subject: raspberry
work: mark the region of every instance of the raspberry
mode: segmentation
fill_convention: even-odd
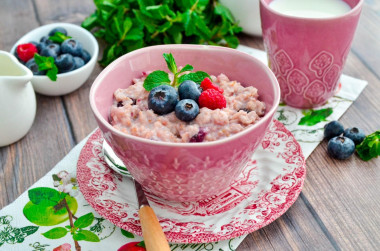
[[[200,107],[206,107],[213,110],[216,109],[221,109],[226,107],[226,100],[222,93],[214,89],[208,89],[204,91],[203,91],[200,96],[199,99],[199,103]]]
[[[215,85],[214,85],[210,79],[206,77],[201,83],[201,87],[203,91],[210,89],[212,89],[216,90],[221,93],[222,93],[225,91],[219,87]]]
[[[38,52],[37,47],[31,43],[25,43],[27,44],[22,44],[18,45],[16,50],[17,52],[18,57],[24,62],[26,62],[30,60],[30,59],[34,57],[34,54]]]

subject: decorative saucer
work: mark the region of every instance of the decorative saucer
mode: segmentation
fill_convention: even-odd
[[[250,233],[267,225],[285,213],[290,206],[295,202],[302,188],[306,173],[305,160],[299,144],[290,132],[278,121],[274,120],[270,128],[265,135],[261,145],[256,151],[239,177],[231,184],[229,189],[208,199],[194,202],[174,202],[165,200],[146,192],[146,194],[151,205],[159,219],[160,223],[169,242],[184,243],[201,243],[221,241]],[[103,138],[101,131],[97,130],[89,138],[82,150],[77,165],[77,178],[80,189],[88,203],[102,216],[121,228],[138,235],[142,235],[138,214],[138,209],[135,191],[131,179],[123,176],[110,169],[104,159],[102,148]]]

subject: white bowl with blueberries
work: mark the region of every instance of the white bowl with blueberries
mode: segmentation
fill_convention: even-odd
[[[99,46],[94,36],[88,31],[77,25],[66,23],[54,23],[42,26],[31,31],[18,40],[12,48],[11,53],[15,55],[18,60],[30,69],[33,73],[32,84],[35,91],[41,94],[51,96],[58,96],[70,93],[82,86],[91,74],[98,58]]]

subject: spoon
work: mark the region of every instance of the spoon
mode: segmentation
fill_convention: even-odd
[[[111,169],[122,175],[131,179],[134,183],[139,207],[139,216],[144,240],[147,251],[170,251],[170,247],[161,227],[154,211],[150,206],[141,185],[134,179],[130,173],[125,167],[121,160],[116,156],[112,149],[104,139],[103,144],[103,153],[105,161]]]

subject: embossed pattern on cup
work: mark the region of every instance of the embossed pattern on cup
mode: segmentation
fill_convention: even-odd
[[[352,10],[341,16],[329,18],[305,18],[289,16],[276,11],[270,8],[269,3],[273,0],[260,0],[260,10],[264,43],[265,48],[268,54],[268,62],[270,67],[277,77],[281,90],[281,99],[288,105],[299,108],[310,108],[322,105],[334,94],[337,86],[348,54],[350,50],[351,45],[362,8],[363,0],[345,0],[347,4],[351,7]]]

